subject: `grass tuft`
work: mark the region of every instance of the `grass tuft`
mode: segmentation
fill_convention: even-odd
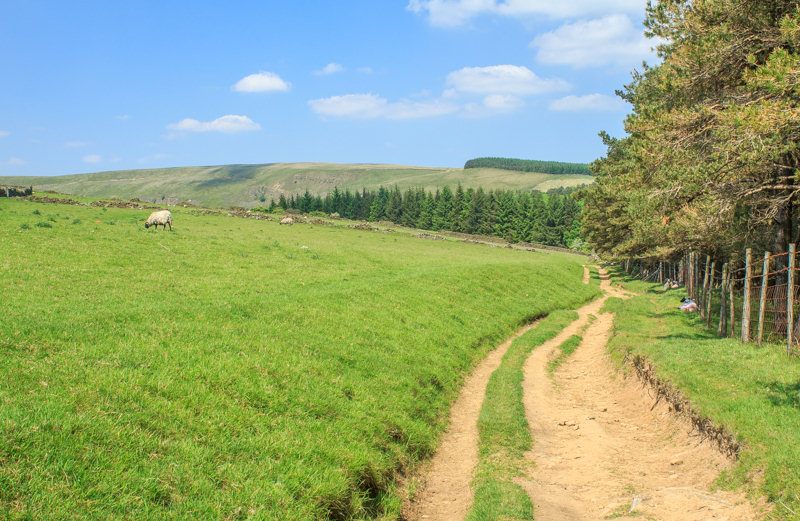
[[[561,344],[559,346],[560,353],[554,358],[549,361],[547,367],[548,374],[554,373],[578,347],[582,340],[582,336],[577,334],[571,336]]]

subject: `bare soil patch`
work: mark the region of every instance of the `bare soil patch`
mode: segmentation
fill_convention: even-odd
[[[551,521],[599,520],[619,517],[671,521],[720,519],[749,521],[760,517],[742,493],[712,491],[714,479],[732,463],[700,437],[689,435],[692,425],[670,413],[667,403],[655,403],[635,378],[622,378],[611,365],[605,347],[612,330],[613,315],[597,313],[605,297],[578,310],[581,318],[564,330],[587,323],[590,315],[595,315],[575,353],[550,378],[547,374],[547,361],[565,338],[564,333],[534,351],[525,366],[525,409],[534,439],[534,449],[526,455],[535,465],[528,478],[519,481],[533,499],[537,519]],[[607,276],[601,271],[602,285],[607,294],[620,295],[609,285]]]

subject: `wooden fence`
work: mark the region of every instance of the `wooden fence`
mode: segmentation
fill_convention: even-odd
[[[767,251],[755,258],[749,248],[746,252],[743,260],[735,261],[716,260],[709,255],[703,255],[698,252],[688,252],[678,262],[654,259],[638,260],[629,259],[623,262],[623,268],[632,276],[653,282],[677,284],[684,288],[688,296],[697,302],[698,309],[708,328],[715,329],[720,337],[738,337],[744,342],[786,343],[788,354],[799,351],[800,339],[800,290],[795,245],[790,245],[788,252],[774,254]]]

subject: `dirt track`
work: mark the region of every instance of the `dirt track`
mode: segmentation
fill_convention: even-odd
[[[534,440],[534,449],[525,456],[532,462],[530,475],[517,482],[528,492],[535,506],[535,518],[540,521],[599,520],[614,518],[673,521],[694,520],[753,520],[761,517],[742,494],[710,491],[713,481],[730,462],[707,444],[689,435],[690,426],[668,412],[666,406],[653,407],[653,401],[636,381],[619,376],[608,359],[605,347],[613,326],[613,316],[598,313],[608,295],[621,296],[609,283],[607,276],[601,272],[602,287],[606,295],[578,310],[579,319],[568,326],[554,339],[535,349],[525,365],[524,400],[526,414]],[[473,373],[459,400],[472,402],[468,409],[457,403],[451,415],[451,426],[422,481],[424,487],[413,504],[406,507],[405,515],[408,520],[464,520],[472,499],[469,486],[477,458],[477,418],[489,376],[505,351],[502,346],[489,355],[497,360]],[[552,377],[547,374],[547,363],[564,340],[584,329],[583,342]]]
[[[415,496],[413,503],[407,503],[404,508],[404,518],[410,520],[426,520],[457,521],[465,519],[472,497],[470,486],[473,471],[478,460],[478,435],[477,420],[482,404],[488,380],[501,361],[514,339],[525,333],[533,326],[529,325],[518,331],[489,354],[467,380],[450,413],[450,425],[436,453],[430,462],[426,471],[420,478],[422,482],[421,489]]]

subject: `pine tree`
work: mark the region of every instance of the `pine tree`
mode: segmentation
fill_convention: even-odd
[[[433,226],[433,217],[436,205],[435,199],[433,193],[427,192],[421,206],[421,210],[416,225],[419,228],[427,230],[431,230]]]
[[[449,229],[449,218],[452,208],[453,192],[446,184],[442,189],[434,212],[433,221],[433,229],[438,230]]]

